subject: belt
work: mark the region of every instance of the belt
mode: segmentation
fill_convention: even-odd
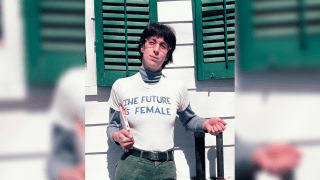
[[[135,149],[131,149],[126,153],[128,153],[134,156],[141,157],[153,161],[173,161],[174,159],[173,150],[169,150],[165,152],[149,151],[145,151],[137,149],[133,148]],[[141,155],[142,153],[142,157]]]

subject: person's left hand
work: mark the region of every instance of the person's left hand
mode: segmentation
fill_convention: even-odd
[[[214,117],[216,118],[212,118],[208,120],[203,123],[203,129],[208,131],[208,133],[212,134],[210,135],[215,135],[215,136],[219,134],[225,130],[226,128],[227,123],[223,120],[218,117]]]

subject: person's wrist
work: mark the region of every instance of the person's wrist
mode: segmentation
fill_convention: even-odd
[[[118,133],[120,132],[114,132],[113,135],[113,140],[116,142],[118,142]]]
[[[206,120],[205,122],[204,120],[203,126],[203,130],[206,131],[207,130],[206,126],[208,122],[208,120]]]

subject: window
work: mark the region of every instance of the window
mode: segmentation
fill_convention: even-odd
[[[76,1],[72,0],[55,1],[51,0],[24,0],[25,10],[25,15],[26,47],[27,77],[29,83],[52,84],[56,83],[62,73],[70,67],[84,65],[85,63],[85,0],[80,0]]]
[[[234,78],[235,54],[235,0],[200,0],[202,1],[193,0],[194,14],[194,24],[195,40],[197,63],[197,79],[202,80],[213,79],[230,78]]]
[[[142,33],[146,25],[152,22],[157,22],[157,1],[149,0],[95,0],[95,15],[96,53],[97,75],[97,86],[106,86],[111,87],[114,82],[119,78],[128,77],[138,72],[141,66],[140,55],[137,47]]]
[[[320,48],[319,44],[320,40],[320,2],[316,0],[298,0],[276,1],[277,0],[263,1],[253,0],[251,3],[238,3],[239,19],[239,34],[242,34],[239,38],[240,53],[241,55],[240,67],[242,71],[262,71],[270,69],[288,69],[319,66],[320,64]]]

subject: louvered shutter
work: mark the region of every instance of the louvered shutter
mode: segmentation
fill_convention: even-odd
[[[130,76],[138,72],[141,65],[140,56],[138,49],[138,45],[140,37],[145,27],[150,22],[157,22],[157,1],[147,0],[95,0],[95,22],[96,40],[97,86],[106,86],[110,87],[117,79]]]
[[[270,69],[288,69],[310,67],[320,66],[320,43],[320,1],[316,0],[294,0],[280,1],[272,0],[266,1],[255,0],[238,3],[239,17],[239,36],[241,60],[240,63],[241,70],[248,71],[262,71]]]
[[[193,0],[195,11],[195,28],[197,63],[197,79],[200,80],[213,79],[230,78],[234,77],[235,49],[235,4],[234,0],[203,0],[199,1]]]
[[[28,81],[32,83],[49,84],[57,83],[56,82],[61,74],[71,67],[85,65],[85,0],[61,0],[57,1],[53,0],[25,0],[25,7],[26,47],[27,69],[27,73]]]

